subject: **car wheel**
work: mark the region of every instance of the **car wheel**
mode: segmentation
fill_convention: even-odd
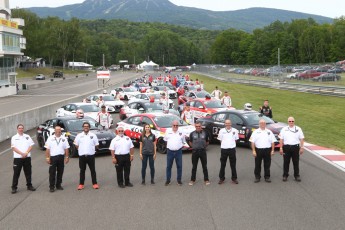
[[[73,143],[72,145],[71,143],[69,153],[71,158],[79,157],[78,156],[78,151]]]
[[[128,101],[128,98],[126,94],[124,97],[124,100]]]
[[[157,146],[157,151],[162,154],[166,154],[167,150],[166,143],[163,138],[159,138],[157,141],[156,148]]]

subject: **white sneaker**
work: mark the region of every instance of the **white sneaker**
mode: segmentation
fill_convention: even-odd
[[[193,186],[195,182],[194,181],[190,181],[189,184],[191,186]]]
[[[205,184],[206,186],[211,184],[210,183],[209,181],[205,181]]]

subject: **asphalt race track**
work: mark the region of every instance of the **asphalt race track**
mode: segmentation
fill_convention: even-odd
[[[202,183],[203,179],[201,164],[199,163],[197,175],[197,183],[193,186],[188,185],[191,174],[191,152],[185,152],[183,158],[183,187],[176,184],[176,168],[174,163],[171,186],[164,186],[165,178],[166,156],[158,154],[155,164],[156,172],[155,185],[141,185],[141,163],[138,149],[135,150],[135,157],[132,163],[131,178],[134,187],[122,189],[117,187],[115,170],[110,155],[101,155],[96,158],[96,167],[99,190],[92,189],[90,174],[87,168],[85,189],[81,191],[76,190],[79,180],[78,158],[74,158],[66,165],[63,183],[64,191],[49,192],[48,169],[44,153],[35,146],[32,152],[33,184],[38,189],[34,193],[26,190],[24,174],[21,174],[17,194],[11,195],[12,167],[12,153],[9,149],[10,145],[8,140],[0,144],[0,229],[191,229],[338,229],[344,229],[345,209],[345,178],[343,172],[306,151],[301,157],[300,166],[302,182],[298,183],[290,176],[288,182],[282,182],[282,172],[283,160],[278,152],[272,157],[271,174],[272,183],[261,182],[254,185],[254,160],[249,149],[244,147],[237,147],[237,169],[239,185],[230,184],[230,168],[228,163],[226,170],[226,184],[217,185],[220,165],[220,148],[218,144],[213,144],[208,147],[208,167],[211,184],[207,187]],[[38,97],[29,97],[28,100],[33,103]],[[29,130],[29,135],[34,136],[36,130]],[[149,172],[148,166],[146,178],[148,182]],[[114,119],[118,119],[118,114],[114,114]],[[82,93],[74,90],[74,94]]]

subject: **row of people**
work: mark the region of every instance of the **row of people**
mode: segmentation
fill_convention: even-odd
[[[50,136],[45,144],[46,150],[46,161],[49,165],[49,185],[50,191],[63,190],[62,181],[64,167],[69,161],[69,144],[67,138],[62,135],[61,127],[56,126],[54,135]],[[294,124],[294,118],[289,116],[287,126],[280,131],[280,147],[279,151],[284,160],[283,181],[287,181],[289,174],[289,167],[291,158],[294,166],[294,176],[296,181],[301,181],[299,170],[299,155],[303,153],[304,137],[302,129]],[[276,139],[272,132],[266,128],[266,122],[262,118],[259,122],[259,128],[254,131],[250,138],[252,153],[255,158],[254,182],[259,182],[261,178],[261,165],[264,161],[264,177],[266,182],[271,182],[270,173],[271,157],[274,153]],[[13,166],[12,194],[17,192],[18,181],[22,167],[25,174],[28,190],[35,191],[31,181],[31,151],[34,143],[30,136],[24,133],[24,126],[20,123],[17,127],[17,134],[12,137],[11,144],[14,159]],[[130,138],[124,135],[124,127],[118,127],[116,137],[112,140],[109,148],[111,152],[112,162],[115,166],[117,175],[117,183],[120,188],[131,187],[134,185],[130,182],[130,173],[131,163],[134,157],[134,147]],[[90,169],[93,188],[100,189],[97,181],[95,165],[95,150],[98,145],[97,136],[90,131],[90,123],[84,122],[83,131],[77,135],[74,144],[78,150],[79,156],[80,179],[77,189],[80,190],[84,189],[86,166]],[[220,130],[218,136],[221,154],[220,159],[219,184],[223,184],[225,180],[225,169],[229,158],[231,173],[231,180],[234,184],[238,184],[236,165],[236,142],[239,138],[237,129],[233,128],[230,120],[225,120],[225,127]],[[171,184],[171,174],[173,162],[176,161],[178,185],[182,185],[182,148],[186,141],[185,134],[179,130],[178,121],[173,121],[171,129],[168,129],[164,138],[167,143],[166,187]],[[193,185],[196,180],[196,173],[199,158],[202,164],[205,185],[210,185],[207,166],[207,155],[206,150],[209,143],[209,136],[202,128],[200,122],[195,122],[196,130],[191,133],[188,140],[192,150],[192,170],[189,185]],[[154,162],[156,158],[156,138],[149,125],[145,125],[141,136],[139,154],[142,161],[142,168],[141,173],[143,186],[146,182],[146,170],[148,161],[150,168],[150,183],[154,184],[155,171]]]

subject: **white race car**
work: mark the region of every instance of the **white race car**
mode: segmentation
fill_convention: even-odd
[[[113,90],[112,90],[110,94],[113,96],[116,96],[118,92],[120,100],[128,100],[133,97],[139,94],[140,93],[136,88],[130,87],[120,87]]]
[[[131,98],[128,102],[128,104],[133,102],[145,100],[148,101],[153,97],[155,103],[156,102],[160,102],[161,96],[159,93],[143,93],[136,95],[137,96]],[[175,106],[173,101],[171,99],[167,99],[168,103],[169,103],[169,107],[170,109],[174,109]]]
[[[169,89],[169,87],[165,86],[156,86],[152,87],[149,91],[148,89],[147,93],[157,93],[161,94],[163,93],[168,94],[166,95],[170,98],[168,99],[176,99],[177,97],[177,92],[173,90]]]
[[[99,94],[95,95],[91,95],[87,97],[87,100],[94,104],[98,106],[98,102],[100,99],[100,97],[101,95],[104,102],[104,104],[107,108],[107,111],[111,113],[112,112],[119,112],[120,110],[125,104],[123,101],[119,100],[115,100],[113,95],[108,94]]]

